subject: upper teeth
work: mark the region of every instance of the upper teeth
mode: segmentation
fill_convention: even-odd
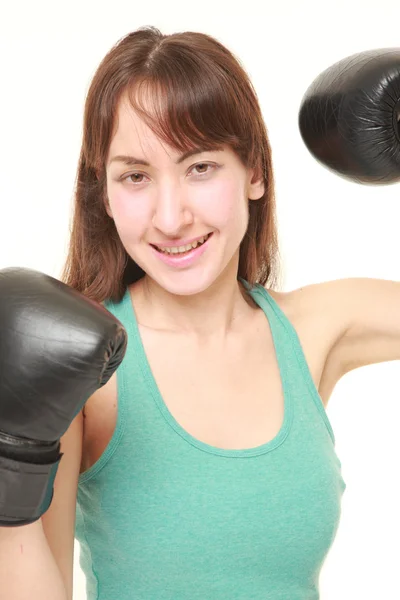
[[[204,236],[192,243],[184,246],[175,247],[161,248],[157,247],[160,251],[168,253],[179,253],[188,251],[195,248],[200,244],[201,244],[208,238],[208,234]]]

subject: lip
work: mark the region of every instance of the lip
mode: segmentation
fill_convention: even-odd
[[[175,240],[167,242],[159,243],[151,243],[152,246],[156,246],[159,248],[165,248],[176,247],[185,246],[199,240],[200,239],[210,234],[212,232],[208,232],[208,233],[202,235],[194,238],[179,240]]]
[[[202,245],[197,247],[193,249],[187,254],[182,255],[176,254],[168,254],[160,252],[150,244],[150,247],[153,253],[164,263],[169,266],[177,268],[185,268],[190,266],[194,264],[207,250],[209,246],[210,241],[213,237],[212,233],[207,240]]]

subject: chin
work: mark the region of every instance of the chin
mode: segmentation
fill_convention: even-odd
[[[148,271],[148,277],[164,290],[173,295],[180,296],[193,296],[202,293],[215,283],[219,275],[216,269],[208,269],[204,268],[198,269],[194,269],[177,271],[170,273],[152,273]]]
[[[192,273],[187,276],[183,273],[177,273],[170,276],[161,277],[156,279],[157,283],[165,290],[173,295],[182,296],[191,296],[200,294],[209,288],[217,278],[217,276],[212,277],[211,274],[207,274],[203,271],[200,277]]]

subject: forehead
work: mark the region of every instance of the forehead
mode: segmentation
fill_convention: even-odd
[[[161,141],[134,109],[126,98],[122,98],[118,105],[116,115],[114,126],[114,134],[111,142],[111,146],[126,142],[138,144],[139,143],[152,143],[156,142],[160,143]]]

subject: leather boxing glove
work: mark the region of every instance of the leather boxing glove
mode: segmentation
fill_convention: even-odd
[[[29,524],[40,518],[49,507],[53,496],[53,484],[62,454],[60,452],[60,439],[90,396],[107,382],[122,361],[126,351],[127,337],[122,324],[102,306],[61,282],[40,272],[22,268],[8,268],[0,271],[0,526],[16,526]]]
[[[313,156],[325,166],[349,180],[365,184],[390,184],[400,180],[400,48],[392,48],[367,51],[352,55],[336,63],[321,73],[308,88],[302,100],[299,115],[299,127],[303,141]]]

